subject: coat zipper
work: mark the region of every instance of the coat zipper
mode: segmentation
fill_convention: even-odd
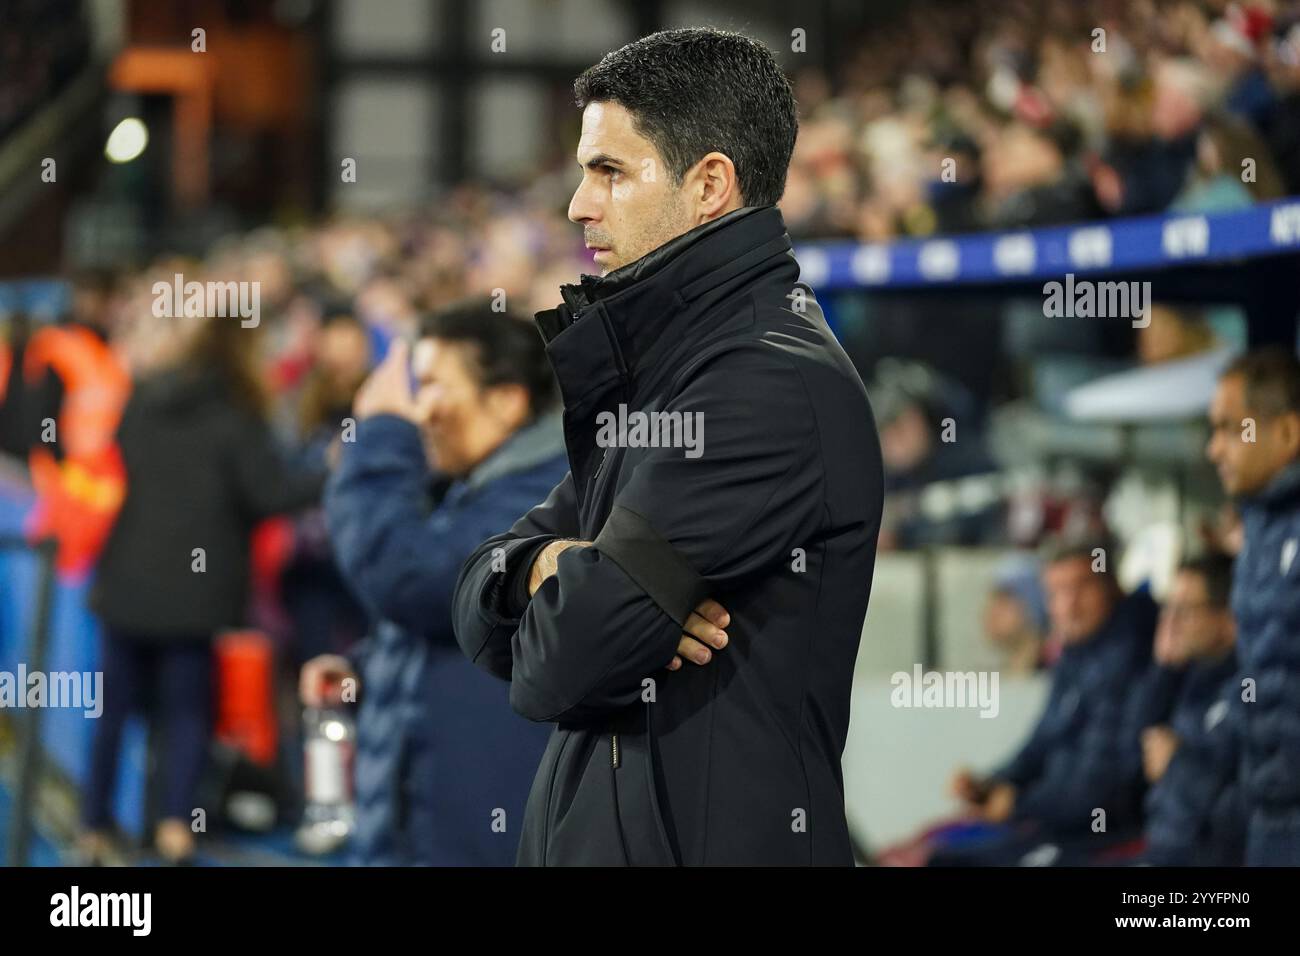
[[[584,503],[590,501],[602,473],[609,457],[609,448],[603,449],[602,457],[596,469],[589,478],[586,487],[586,492],[584,496]]]
[[[620,753],[617,733],[611,734],[611,760],[613,769],[618,769],[620,765]]]

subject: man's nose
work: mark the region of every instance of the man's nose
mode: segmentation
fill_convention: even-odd
[[[568,219],[575,223],[584,225],[599,221],[599,211],[584,180],[576,189],[568,208]]]

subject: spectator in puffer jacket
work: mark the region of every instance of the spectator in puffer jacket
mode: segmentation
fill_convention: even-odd
[[[424,321],[413,354],[414,394],[408,380],[407,348],[400,341],[356,396],[356,441],[342,443],[342,460],[326,487],[326,517],[343,576],[378,624],[370,639],[348,657],[322,655],[303,666],[301,693],[308,705],[320,700],[323,684],[359,676],[360,705],[355,776],[357,819],[351,847],[356,862],[367,865],[514,865],[527,793],[552,728],[517,716],[510,707],[508,687],[464,658],[454,636],[450,605],[460,565],[480,542],[546,498],[568,469],[552,374],[533,323],[493,310],[487,300],[455,306]],[[430,488],[436,485],[442,492],[430,507]]]
[[[1230,716],[1241,747],[1241,782],[1248,815],[1247,865],[1300,865],[1300,501],[1300,362],[1294,353],[1280,347],[1247,352],[1223,372],[1210,407],[1211,440],[1207,449],[1227,493],[1235,498],[1242,517],[1244,543],[1234,571],[1232,606],[1237,628],[1240,692],[1234,697]]]
[[[1110,553],[1104,541],[1054,543],[1045,555],[1043,579],[1053,631],[1064,640],[1065,648],[1054,668],[1047,706],[1026,743],[1009,762],[983,779],[966,770],[959,771],[951,786],[973,814],[988,823],[1009,825],[993,839],[934,854],[930,865],[1007,865],[1023,862],[1026,854],[1050,840],[1057,856],[1063,843],[1080,843],[1099,852],[1136,833],[1140,825],[1141,777],[1125,753],[1129,694],[1150,663],[1156,606],[1143,590],[1125,597],[1109,570]]]
[[[1163,609],[1156,641],[1156,659],[1162,664],[1182,667],[1182,682],[1168,722],[1147,727],[1140,733],[1144,776],[1151,785],[1146,798],[1146,849],[1138,861],[1154,865],[1184,866],[1197,865],[1217,866],[1240,865],[1244,848],[1244,819],[1236,777],[1236,753],[1227,718],[1231,698],[1239,692],[1236,682],[1235,628],[1229,605],[1232,576],[1232,560],[1222,556],[1211,556],[1184,563],[1175,577],[1170,596]]]

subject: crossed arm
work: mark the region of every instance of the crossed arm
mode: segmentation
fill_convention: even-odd
[[[819,441],[801,378],[780,356],[748,348],[725,354],[666,405],[666,411],[702,412],[707,441],[704,455],[688,460],[680,449],[653,449],[620,488],[609,518],[594,542],[582,538],[571,475],[507,532],[485,541],[463,566],[454,604],[457,637],[467,656],[510,683],[512,706],[530,719],[579,721],[639,702],[643,679],[661,668],[685,666],[680,661],[703,663],[728,642],[729,613],[711,598],[753,577],[771,573],[814,534],[823,508],[820,469],[806,467]],[[736,389],[733,376],[744,377],[746,388]]]

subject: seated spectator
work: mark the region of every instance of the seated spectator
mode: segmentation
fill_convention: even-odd
[[[1019,121],[1010,123],[986,148],[981,173],[987,207],[986,223],[993,228],[1004,229],[1037,226],[1095,218],[1099,211],[1083,170],[1068,162],[1078,133],[1064,122],[1043,129]]]
[[[1016,674],[1030,674],[1044,668],[1044,641],[1047,625],[1046,607],[1036,564],[1032,561],[1012,559],[1000,567],[995,583],[986,600],[983,616],[984,632],[987,640],[1004,656],[1003,673]]]
[[[1229,697],[1239,692],[1236,681],[1235,628],[1229,606],[1232,566],[1230,558],[1215,556],[1185,563],[1180,569],[1161,617],[1156,643],[1157,660],[1183,666],[1183,680],[1168,721],[1144,728],[1141,737],[1143,773],[1150,786],[1146,798],[1145,851],[1139,861],[1155,865],[1241,865],[1244,848],[1244,811],[1235,777],[1237,763],[1234,742],[1228,730]]]
[[[1285,186],[1263,140],[1243,121],[1233,116],[1217,114],[1207,118],[1197,140],[1195,163],[1183,188],[1169,208],[1173,211],[1183,213],[1214,213],[1249,207],[1256,202],[1277,199],[1285,193]],[[1243,160],[1251,161],[1251,176],[1245,181]]]
[[[983,777],[963,768],[954,777],[952,788],[974,818],[1003,826],[986,839],[953,850],[940,850],[930,860],[931,865],[1011,865],[1048,841],[1071,845],[1084,855],[1096,854],[1135,834],[1140,826],[1141,777],[1129,769],[1123,755],[1126,705],[1134,680],[1149,664],[1155,620],[1154,604],[1144,591],[1124,597],[1107,564],[1100,563],[1099,554],[1109,554],[1103,542],[1054,543],[1045,557],[1043,578],[1053,630],[1063,636],[1066,646],[1053,671],[1047,706],[1027,741],[1007,764]],[[1035,862],[1049,862],[1052,854],[1037,857]]]
[[[1237,6],[1236,15],[1213,22],[1210,31],[1210,40],[1205,51],[1208,62],[1225,86],[1225,106],[1231,111],[1257,126],[1267,119],[1275,103],[1275,96],[1265,72],[1259,64],[1258,40],[1266,28],[1266,15],[1259,17],[1262,11],[1255,9],[1245,13]]]
[[[1105,209],[1115,215],[1137,215],[1166,209],[1180,192],[1196,159],[1197,144],[1207,102],[1211,99],[1208,80],[1198,63],[1187,58],[1162,61],[1153,71],[1149,116],[1134,125],[1107,145],[1105,163],[1100,167],[1113,175],[1100,177],[1094,172],[1094,184]]]

